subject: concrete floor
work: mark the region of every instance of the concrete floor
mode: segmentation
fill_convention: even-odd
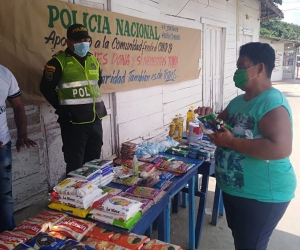
[[[298,184],[296,192],[296,196],[292,201],[288,208],[286,213],[275,230],[269,242],[268,250],[300,250],[300,188]],[[231,233],[227,226],[225,217],[220,217],[217,226],[210,225],[211,214],[215,184],[215,178],[210,178],[207,208],[201,240],[199,249],[206,250],[233,250],[234,248]],[[300,114],[299,110],[300,96],[300,80],[287,80],[280,82],[274,82],[274,87],[277,88],[285,94],[289,102],[292,109],[294,122],[294,134],[293,151],[291,158],[298,180],[300,180],[300,154],[298,151],[300,148]],[[188,246],[188,209],[181,208],[179,214],[171,214],[171,242],[181,246],[186,249]],[[36,214],[45,208],[48,203],[46,196],[45,199],[27,208],[21,210],[15,213],[15,218],[17,223]],[[152,238],[156,238],[156,232],[154,231]],[[196,201],[196,206],[198,206],[198,198]]]

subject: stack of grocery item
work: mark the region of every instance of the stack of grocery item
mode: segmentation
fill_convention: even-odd
[[[59,212],[51,211],[47,211],[45,210],[40,213],[34,217],[29,219],[25,220],[18,225],[11,231],[5,231],[0,234],[0,249],[13,249],[17,246],[21,245],[37,235],[41,233],[45,232],[49,230],[57,223],[58,223],[68,216],[67,214]],[[25,249],[24,247],[19,249]]]
[[[97,160],[99,159],[95,160],[85,163],[84,166],[89,167],[93,167],[99,169],[101,174],[100,182],[97,184],[100,186],[105,186],[109,184],[113,179],[114,178],[114,174],[112,168],[113,161],[109,160]]]
[[[135,154],[135,152],[138,146],[137,144],[130,142],[123,142],[121,145],[121,151],[120,153],[121,157],[123,160],[128,159],[133,159],[133,157]]]
[[[83,178],[71,177],[66,179],[57,185],[52,189],[55,191],[50,194],[51,199],[50,200],[52,203],[48,205],[49,208],[61,211],[66,211],[71,214],[83,218],[85,218],[90,211],[92,210],[91,206],[94,201],[106,195],[102,189],[98,188],[98,183],[94,183],[93,181],[89,181]]]
[[[129,229],[140,219],[142,215],[141,208],[144,203],[131,199],[117,195],[108,195],[94,202],[92,206],[94,209],[90,213],[89,218],[102,222],[113,225]]]

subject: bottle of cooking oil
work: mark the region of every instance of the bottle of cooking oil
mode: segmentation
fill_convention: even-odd
[[[179,124],[180,127],[179,128],[179,133],[178,140],[181,141],[183,136],[183,130],[184,124],[183,126],[184,120],[184,119],[182,115],[180,113],[179,116],[178,120]]]
[[[179,141],[179,135],[180,127],[179,118],[178,114],[176,114],[174,119],[173,120],[173,121],[175,125],[175,130],[174,137],[173,139],[177,141]]]
[[[195,106],[190,106],[190,107],[187,113],[186,126],[186,132],[189,133],[189,123],[194,121],[195,120],[194,107]]]
[[[173,138],[174,140],[175,134],[175,124],[173,120],[172,121],[169,126],[170,130],[169,131],[169,136]]]

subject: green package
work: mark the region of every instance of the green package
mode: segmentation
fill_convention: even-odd
[[[198,116],[198,120],[203,121],[208,123],[214,127],[217,128],[217,124],[218,125],[224,124],[226,128],[226,129],[231,130],[232,130],[232,127],[229,125],[224,121],[216,116],[216,115],[212,113],[207,115],[199,117]]]

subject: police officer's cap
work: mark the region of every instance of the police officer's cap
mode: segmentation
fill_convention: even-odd
[[[67,30],[67,38],[71,40],[78,41],[82,39],[89,38],[91,38],[88,33],[88,29],[81,24],[74,23],[76,24],[71,25]]]

